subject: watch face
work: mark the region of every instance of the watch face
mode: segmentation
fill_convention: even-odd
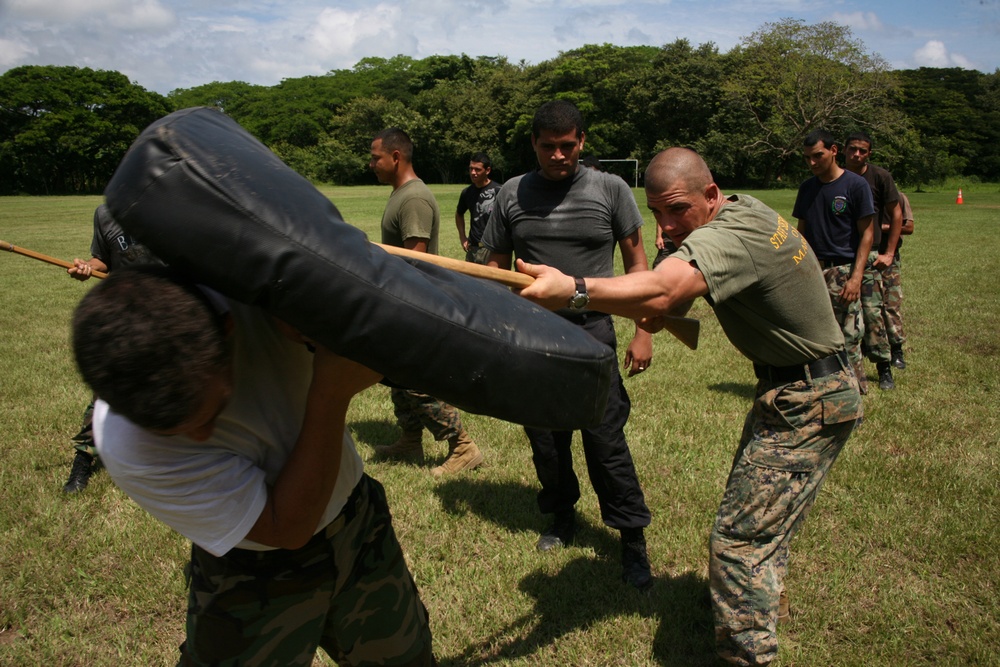
[[[577,309],[581,309],[588,305],[589,301],[589,296],[586,294],[582,294],[576,293],[570,301],[570,307]]]

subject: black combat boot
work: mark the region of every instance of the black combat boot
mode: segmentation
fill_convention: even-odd
[[[66,493],[74,493],[84,490],[88,484],[94,465],[94,457],[85,452],[77,450],[68,480],[62,489]]]
[[[543,552],[572,545],[575,534],[575,510],[570,510],[556,513],[553,522],[540,537],[536,545],[537,550]]]
[[[892,366],[891,362],[878,362],[877,365],[879,380],[879,386],[880,390],[891,390],[895,388],[895,386],[891,370]]]
[[[896,368],[901,370],[906,368],[903,351],[901,346],[893,346],[891,350],[891,365]]]
[[[622,559],[622,581],[641,591],[647,591],[652,585],[653,581],[647,553],[647,549],[642,528],[636,529],[625,529],[621,531]]]

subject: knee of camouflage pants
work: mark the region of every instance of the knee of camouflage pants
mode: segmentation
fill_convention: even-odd
[[[890,347],[901,347],[905,342],[901,312],[901,306],[903,298],[903,293],[901,284],[900,261],[897,257],[889,266],[882,270],[883,284],[883,301],[882,308],[883,318]]]
[[[861,294],[861,306],[863,321],[863,344],[867,351],[869,360],[873,362],[888,362],[890,358],[890,347],[882,315],[883,301],[883,293],[882,272],[873,266],[872,262],[877,257],[877,253],[871,253],[870,260],[863,274]]]
[[[406,432],[422,431],[425,427],[437,441],[444,441],[461,434],[463,430],[460,412],[453,406],[423,393],[405,389],[393,388],[390,393],[394,408],[394,414],[401,429]]]
[[[710,538],[710,584],[719,657],[734,665],[765,665],[775,658],[777,650],[776,626],[778,602],[787,566],[789,543],[808,513],[827,474],[851,432],[862,407],[856,384],[847,370],[829,376],[785,385],[760,385],[754,407],[745,424],[740,448],[736,456]]]

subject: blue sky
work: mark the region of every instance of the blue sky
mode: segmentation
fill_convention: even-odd
[[[513,61],[540,62],[587,43],[659,46],[684,37],[695,45],[712,42],[725,52],[767,22],[793,17],[809,23],[832,21],[849,26],[870,52],[878,53],[895,68],[930,67],[960,67],[990,72],[1000,68],[1000,0],[760,0],[464,0],[339,0],[0,0],[0,72],[24,64],[69,65],[121,71],[143,87],[162,93],[216,81],[237,81],[274,86],[282,80],[352,67],[361,57],[405,54],[418,59],[437,54],[502,55]]]

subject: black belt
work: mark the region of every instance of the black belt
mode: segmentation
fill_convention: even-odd
[[[850,367],[846,352],[842,350],[835,354],[814,361],[807,364],[779,367],[754,364],[754,369],[756,377],[761,380],[766,380],[778,384],[785,384],[798,381],[803,381],[810,377],[814,379],[827,376]]]
[[[852,259],[819,259],[819,262],[822,268],[826,269],[845,265],[852,264],[854,260]]]
[[[598,311],[586,311],[582,313],[576,313],[569,311],[559,311],[558,314],[568,321],[579,326],[585,325],[589,322],[595,321],[604,318],[609,318],[612,316]]]

